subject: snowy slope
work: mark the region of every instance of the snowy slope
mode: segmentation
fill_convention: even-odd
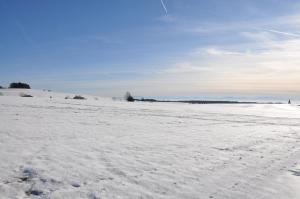
[[[128,103],[101,98],[97,100],[89,95],[87,100],[78,100],[64,99],[68,94],[29,90],[25,92],[34,95],[33,99],[18,97],[20,91],[4,89],[0,91],[5,96],[0,96],[0,198],[77,198],[104,199],[123,198],[127,199],[144,198],[181,198],[260,199],[264,198],[291,199],[300,198],[300,107],[292,105],[204,105],[149,103]]]

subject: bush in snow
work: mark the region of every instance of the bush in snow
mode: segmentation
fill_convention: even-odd
[[[9,87],[10,88],[17,88],[26,89],[30,89],[30,88],[29,84],[19,82],[17,83],[11,83]]]
[[[3,89],[2,85],[1,87],[0,85],[0,89]]]
[[[66,96],[65,99],[71,99],[71,97],[70,96]]]
[[[20,97],[33,97],[33,96],[28,94],[20,93]]]
[[[126,92],[125,96],[125,100],[129,102],[134,102],[135,101],[131,94],[129,93],[131,92]]]
[[[83,100],[87,99],[79,95],[77,95],[72,98],[74,99]]]

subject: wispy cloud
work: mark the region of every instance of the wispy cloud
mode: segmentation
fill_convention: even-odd
[[[176,64],[165,71],[171,73],[160,77],[165,78],[176,79],[176,85],[180,84],[180,82],[184,85],[189,84],[189,90],[194,90],[194,92],[207,91],[207,90],[220,92],[223,91],[245,93],[249,92],[256,93],[290,93],[300,91],[300,70],[298,66],[300,65],[300,39],[293,39],[295,40],[274,41],[257,44],[254,49],[250,45],[248,49],[242,49],[235,45],[236,51],[219,48],[208,47],[201,50],[197,49],[198,57],[195,53],[193,57],[187,57],[184,62]],[[256,48],[264,49],[257,52]],[[227,48],[232,48],[232,46],[227,46]],[[168,82],[170,80],[164,80]]]
[[[265,30],[269,32],[278,34],[286,36],[296,37],[300,37],[300,32],[299,34],[297,33],[286,32],[277,30],[269,29],[267,30]]]
[[[171,20],[164,18],[160,18],[161,21],[167,22],[172,22],[172,27],[167,27],[168,29],[172,28],[173,32],[178,32],[202,35],[209,34],[222,34],[230,32],[232,33],[235,32],[254,32],[263,31],[267,33],[273,33],[293,37],[300,37],[300,31],[295,31],[300,25],[300,14],[291,14],[293,15],[279,16],[275,16],[267,18],[260,19],[246,20],[239,20],[227,22],[212,22],[204,21],[200,19],[193,19],[176,16],[172,16]]]
[[[157,20],[162,22],[169,23],[176,23],[178,19],[178,18],[172,15],[168,14],[169,15],[164,15],[160,17],[157,18]]]
[[[262,42],[271,41],[276,39],[276,35],[273,34],[273,33],[265,31],[251,31],[247,30],[249,31],[243,31],[239,33],[241,36],[247,39],[254,40],[252,41],[258,42]]]

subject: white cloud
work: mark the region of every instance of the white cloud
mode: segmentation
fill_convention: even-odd
[[[205,49],[205,50],[208,55],[222,56],[227,55],[244,55],[244,53],[240,52],[229,51],[227,50],[222,50],[214,48],[209,48]]]

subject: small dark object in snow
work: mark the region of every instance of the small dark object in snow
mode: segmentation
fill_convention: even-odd
[[[84,100],[85,100],[85,98],[79,95],[77,95],[73,97],[73,99]]]
[[[29,179],[29,177],[20,177],[20,180],[23,181],[28,181]]]
[[[34,97],[32,95],[26,94],[21,93],[20,96],[23,97]]]
[[[295,176],[300,176],[300,170],[296,171],[297,170],[288,170]]]
[[[43,194],[43,191],[37,190],[30,190],[26,191],[27,196],[28,195],[32,195],[39,196]]]
[[[40,178],[40,181],[44,183],[48,182],[46,181],[48,180],[44,178]]]
[[[72,186],[77,188],[80,187],[80,184],[75,182],[71,184]]]

